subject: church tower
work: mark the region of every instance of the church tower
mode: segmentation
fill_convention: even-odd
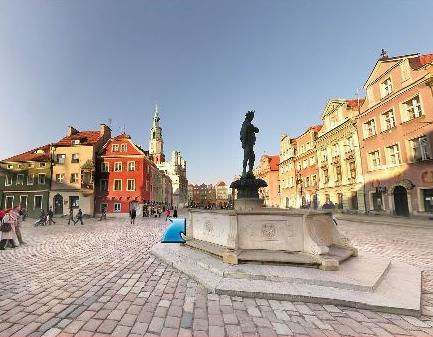
[[[156,103],[153,119],[153,124],[150,133],[149,152],[152,157],[154,162],[157,164],[161,163],[165,161],[165,157],[163,151],[163,146],[162,129],[159,125],[160,117],[159,119],[158,107]]]

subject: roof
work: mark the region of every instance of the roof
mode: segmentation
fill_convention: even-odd
[[[113,141],[113,140],[116,141],[126,139],[131,139],[130,135],[126,134],[127,133],[123,133],[119,135],[111,138],[110,140]]]
[[[422,55],[419,55],[416,57],[409,59],[410,66],[415,69],[418,69],[432,62],[433,62],[433,54],[426,54]]]
[[[263,157],[268,159],[268,160],[270,167],[271,171],[278,171],[279,169],[279,165],[280,159],[279,155],[272,155],[274,156],[268,155],[264,155]]]
[[[358,102],[358,99],[348,99],[347,102],[347,106],[350,108],[356,108],[361,107],[365,100],[365,98],[362,98],[361,100],[360,98]],[[359,104],[357,103],[359,102]]]
[[[50,145],[48,144],[43,146],[42,146],[23,153],[18,155],[13,156],[4,160],[4,161],[9,162],[18,162],[35,161],[40,162],[49,161],[50,159]]]
[[[215,186],[226,186],[225,182],[221,181],[218,182],[218,184],[217,182]]]
[[[97,143],[103,136],[101,135],[100,131],[80,131],[76,133],[75,133],[70,136],[67,136],[63,138],[54,145],[57,146],[71,146],[73,140],[81,140],[80,145],[93,145]]]

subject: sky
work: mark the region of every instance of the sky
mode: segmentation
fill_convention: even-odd
[[[215,183],[220,180],[230,183],[235,175],[241,173],[243,155],[239,137],[240,128],[246,112],[253,109],[257,112],[253,123],[260,129],[255,147],[256,164],[262,154],[278,154],[280,135],[298,136],[311,125],[320,124],[320,114],[330,98],[355,98],[357,90],[362,88],[383,48],[392,56],[433,52],[431,36],[432,0],[357,1],[269,0],[169,0],[138,1],[86,0],[54,1],[0,0],[0,160],[64,137],[69,124],[81,130],[97,130],[100,123],[111,123],[114,135],[120,134],[123,127],[138,145],[148,148],[154,105],[158,103],[163,133],[166,157],[171,158],[171,150],[180,150],[187,163],[187,176],[191,183]]]

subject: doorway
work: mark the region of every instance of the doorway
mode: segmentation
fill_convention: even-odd
[[[57,193],[54,197],[53,203],[54,205],[54,213],[57,214],[63,214],[63,199],[62,195],[58,194]]]
[[[404,187],[399,185],[395,187],[394,192],[394,196],[395,214],[398,216],[404,216],[408,217],[409,216],[409,212],[407,195],[407,191]]]

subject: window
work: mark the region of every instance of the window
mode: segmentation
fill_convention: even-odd
[[[317,179],[316,175],[312,175],[312,184],[314,187],[317,183]]]
[[[322,150],[322,161],[326,162],[328,159],[327,152],[326,150]]]
[[[109,163],[107,162],[102,162],[101,165],[101,172],[109,172]]]
[[[333,144],[332,147],[332,156],[335,157],[336,157],[340,155],[340,149],[338,144]]]
[[[105,192],[108,191],[108,180],[106,179],[101,179],[100,182],[100,190],[101,192]]]
[[[308,159],[304,159],[303,162],[303,168],[307,168],[308,166]]]
[[[313,166],[315,163],[315,157],[313,156],[311,157],[310,158],[309,162],[310,166]]]
[[[8,164],[7,167],[9,169],[13,169],[13,164]]]
[[[119,172],[122,171],[122,162],[115,162],[114,165],[114,170],[115,172]]]
[[[433,189],[427,189],[423,190],[424,208],[425,212],[433,212]]]
[[[121,144],[121,152],[127,152],[127,144]]]
[[[27,208],[27,202],[28,196],[26,195],[21,195],[20,198],[20,203],[19,205],[24,208]]]
[[[66,155],[64,154],[58,154],[57,157],[57,164],[64,164],[65,162]]]
[[[9,186],[12,185],[12,176],[10,176],[6,175],[5,178],[5,186]]]
[[[112,152],[118,152],[119,150],[119,145],[117,144],[113,144],[112,147]]]
[[[18,169],[23,169],[24,167],[24,165],[20,164],[18,164]]]
[[[40,162],[39,167],[41,167],[41,168],[46,166],[46,163],[41,163]]]
[[[311,186],[310,185],[310,177],[306,177],[305,182],[305,187]]]
[[[335,168],[335,176],[336,174],[335,181],[337,182],[341,182],[342,180],[342,172],[341,167],[340,165],[336,165]]]
[[[417,118],[423,115],[419,96],[416,96],[410,100],[403,103],[404,109],[406,112],[406,121],[413,120],[411,119]]]
[[[132,162],[128,162],[128,171],[135,171],[135,161],[130,161]]]
[[[79,145],[80,143],[80,139],[74,139],[76,140],[72,140],[71,144],[74,145]]]
[[[127,182],[127,190],[130,191],[135,191],[135,179],[128,179]]]
[[[378,193],[376,192],[372,194],[373,208],[374,210],[378,211],[383,210],[383,206],[382,193]]]
[[[149,191],[148,180],[146,180],[146,191]]]
[[[13,208],[14,198],[14,196],[6,196],[5,201],[5,208]]]
[[[45,179],[46,175],[44,174],[38,174],[38,184],[43,185],[45,184]]]
[[[56,182],[61,183],[65,182],[64,181],[64,173],[60,173],[62,174],[56,174]]]
[[[122,189],[122,180],[118,179],[115,179],[114,182],[114,186],[113,190],[116,191],[121,191]]]
[[[24,174],[17,174],[16,186],[17,185],[23,185],[24,183]]]
[[[423,136],[412,140],[410,140],[411,153],[412,161],[419,161],[431,159],[431,153],[429,141],[427,137]]]
[[[76,153],[72,154],[71,164],[72,163],[79,163],[79,154],[77,153]]]
[[[78,173],[72,173],[70,179],[70,183],[78,183]]]
[[[369,154],[370,162],[370,166],[371,170],[378,169],[380,165],[380,156],[379,151],[375,151],[370,153]]]
[[[34,166],[34,164],[33,163],[29,163],[28,167],[29,165],[29,168],[33,168]]]
[[[354,149],[354,141],[352,136],[346,139],[346,152],[353,151]]]
[[[392,93],[392,85],[390,77],[383,82],[381,84],[381,91],[382,97],[384,97]]]
[[[399,150],[399,146],[396,144],[388,147],[387,148],[388,156],[390,164],[395,165],[397,165],[401,163]]]
[[[324,179],[323,178],[324,184],[330,183],[329,182],[329,173],[327,168],[325,169],[323,169],[323,177]]]
[[[70,207],[73,208],[79,208],[79,197],[77,196],[71,196],[69,197]]]
[[[121,212],[121,204],[119,203],[114,203],[114,212]]]
[[[297,164],[297,170],[301,170],[302,166],[302,165],[301,161],[298,161]]]
[[[34,176],[32,173],[30,176],[30,173],[27,177],[27,185],[33,185],[34,183]]]
[[[356,166],[355,161],[351,161],[350,163],[349,161],[349,175],[350,179],[356,179]]]
[[[390,110],[382,114],[382,130],[388,130],[395,127],[396,125],[395,118],[393,110]]]
[[[372,136],[376,134],[376,128],[374,119],[372,119],[365,123],[364,124],[364,137],[367,138]]]
[[[44,208],[42,206],[43,197],[40,195],[36,195],[34,198],[34,209],[40,209]]]

